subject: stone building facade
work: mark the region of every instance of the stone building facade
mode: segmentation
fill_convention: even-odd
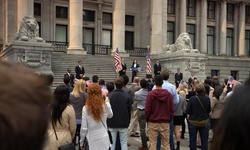
[[[22,18],[27,15],[34,16],[40,25],[40,36],[47,41],[52,41],[69,42],[68,53],[73,54],[83,53],[82,43],[93,44],[111,45],[114,53],[117,46],[122,56],[129,56],[125,51],[136,47],[146,48],[150,44],[151,54],[155,59],[160,55],[164,54],[164,47],[168,44],[173,44],[180,33],[184,32],[188,32],[192,40],[193,47],[207,56],[206,67],[206,76],[220,75],[222,79],[231,74],[237,79],[244,79],[249,77],[250,35],[250,4],[249,0],[0,0],[0,45],[4,46],[10,44],[14,39]]]

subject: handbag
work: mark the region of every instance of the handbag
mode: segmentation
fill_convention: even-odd
[[[58,138],[57,134],[56,133],[55,126],[54,128],[54,124],[52,121],[52,124],[55,135],[57,142],[58,150],[76,150],[75,147],[76,146],[72,143],[63,145],[59,147]]]
[[[208,125],[209,123],[209,117],[208,119],[202,120],[201,121],[189,120],[189,122],[193,125],[198,127],[202,127]],[[205,112],[207,113],[207,112],[200,100],[198,96],[196,96],[200,103]]]
[[[100,119],[105,129],[107,130],[109,138],[110,143],[113,144],[112,136],[110,131],[106,128],[102,120]]]

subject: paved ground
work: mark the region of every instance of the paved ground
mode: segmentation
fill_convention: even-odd
[[[183,139],[181,139],[180,146],[180,150],[187,150],[191,149],[189,147],[189,140],[188,127],[187,123],[185,120],[186,127],[185,134],[185,138]],[[129,143],[132,145],[128,147],[128,150],[138,150],[138,146],[139,147],[143,146],[141,144],[141,138],[139,137],[129,137]],[[210,129],[209,136],[209,141],[212,137],[212,133]],[[210,147],[210,142],[207,144],[209,144],[208,146]],[[197,150],[199,150],[198,147]],[[176,140],[175,143],[176,145]],[[139,130],[139,127],[138,128]]]
[[[132,145],[128,147],[128,150],[138,150],[138,147],[142,146],[141,145],[141,141],[140,137],[129,137],[129,143]],[[181,143],[180,141],[181,144],[180,149],[183,150],[189,150],[189,136],[186,131],[185,138],[186,139],[181,139]],[[211,138],[212,133],[210,131],[210,135],[209,137]]]

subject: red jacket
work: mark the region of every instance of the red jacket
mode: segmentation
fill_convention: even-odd
[[[145,112],[146,120],[147,122],[160,123],[168,123],[173,119],[174,113],[174,108],[173,97],[171,93],[168,90],[164,89],[156,89],[148,93],[145,108]]]

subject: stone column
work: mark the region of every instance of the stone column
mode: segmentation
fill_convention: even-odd
[[[82,26],[83,10],[83,0],[70,0],[69,3],[69,45],[67,53],[70,54],[86,54],[86,51],[83,50],[82,45]]]
[[[126,53],[125,48],[125,0],[114,0],[113,3],[113,9],[114,7],[113,14],[113,44],[112,48],[113,48],[111,55],[113,56],[115,53],[117,47],[118,47],[120,56],[123,57],[129,57],[129,54]]]
[[[226,27],[227,23],[226,17],[227,11],[227,2],[225,1],[221,1],[221,5],[220,20],[220,50],[219,48],[220,55],[225,55],[227,54],[226,49],[226,39],[227,25]]]
[[[2,1],[3,5],[3,18],[0,19],[3,19],[3,45],[10,45],[15,39],[15,35],[17,31],[18,27],[17,26],[18,22],[17,24],[17,3],[16,1],[4,0],[6,1]]]
[[[207,0],[202,0],[201,3],[201,17],[200,32],[200,52],[204,54],[207,53]]]
[[[153,55],[154,55],[158,54],[162,52],[163,43],[162,41],[163,37],[162,32],[163,34],[162,25],[162,0],[154,0],[152,1],[151,2],[151,50],[150,54]]]
[[[17,0],[17,31],[19,30],[20,24],[22,20],[24,17],[25,16],[34,16],[34,0]]]
[[[180,0],[180,34],[184,32],[186,32],[186,11],[187,13],[186,4],[186,0]]]
[[[98,4],[97,19],[97,44],[101,44],[101,40],[102,30],[102,11],[103,7],[102,9],[102,4]]]
[[[241,3],[240,5],[239,18],[239,34],[238,43],[239,49],[238,47],[239,51],[239,56],[245,56],[248,54],[245,54],[245,3]]]

